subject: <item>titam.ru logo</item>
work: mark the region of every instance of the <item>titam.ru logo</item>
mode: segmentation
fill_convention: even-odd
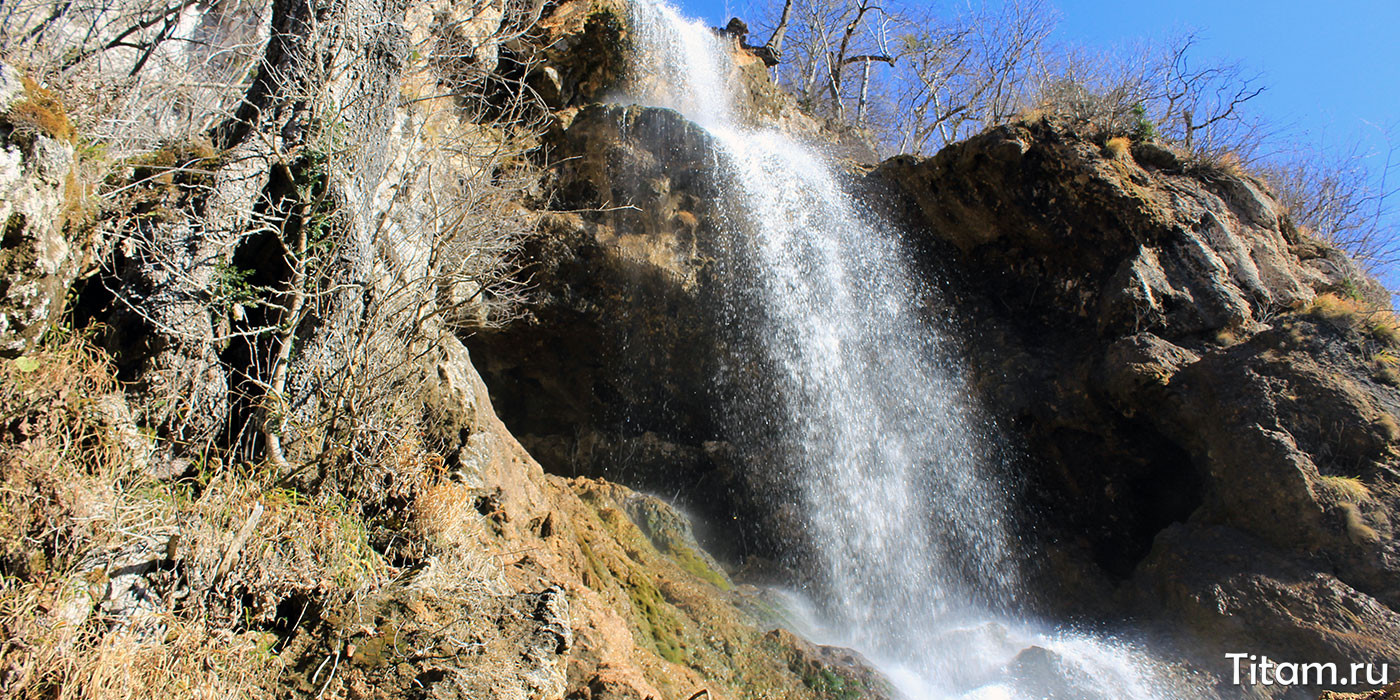
[[[1290,686],[1339,686],[1354,685],[1381,686],[1390,683],[1390,669],[1386,663],[1351,663],[1348,667],[1330,662],[1282,662],[1271,659],[1265,655],[1241,653],[1228,653],[1224,656],[1233,663],[1233,683],[1237,685]]]

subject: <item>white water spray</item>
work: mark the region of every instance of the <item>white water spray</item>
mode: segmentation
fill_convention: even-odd
[[[911,277],[898,237],[857,206],[823,157],[782,134],[739,124],[731,99],[739,88],[728,40],[681,16],[662,0],[635,0],[634,18],[636,102],[675,109],[705,129],[717,145],[732,248],[753,271],[751,308],[735,315],[752,320],[780,398],[780,468],[799,487],[801,516],[822,566],[819,616],[832,641],[869,654],[911,698],[1182,697],[1182,688],[1162,690],[1145,657],[1125,646],[1061,632],[1009,615],[1017,585],[1006,495],[986,460],[990,445],[962,371],[945,341],[919,310],[930,295]]]

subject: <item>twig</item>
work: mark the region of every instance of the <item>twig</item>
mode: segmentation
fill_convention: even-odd
[[[261,502],[256,502],[250,514],[222,558],[211,581],[211,585],[227,574],[242,549],[250,538],[263,513],[264,509]]]

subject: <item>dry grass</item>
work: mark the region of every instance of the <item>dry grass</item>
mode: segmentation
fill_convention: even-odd
[[[1359,478],[1339,476],[1322,476],[1317,482],[1323,489],[1340,500],[1355,503],[1369,502],[1372,497],[1370,490]]]
[[[1105,144],[1105,150],[1109,157],[1116,160],[1123,160],[1131,157],[1131,140],[1125,136],[1117,136],[1107,140]]]
[[[1348,537],[1356,544],[1374,544],[1380,540],[1379,534],[1366,523],[1365,517],[1358,506],[1353,503],[1342,503],[1341,508]]]
[[[134,465],[129,462],[122,442],[102,420],[97,398],[114,393],[117,385],[106,363],[79,340],[67,339],[16,359],[0,361],[0,507],[0,572],[13,576],[69,564],[79,550],[103,544],[117,514],[108,507],[114,500],[113,484],[128,476]]]
[[[1201,175],[1212,175],[1238,178],[1247,176],[1248,172],[1240,155],[1233,151],[1226,151],[1218,153],[1198,151],[1191,156],[1190,170]]]
[[[1372,307],[1354,298],[1329,293],[1317,296],[1303,308],[1303,313],[1339,328],[1356,330],[1366,333],[1376,341],[1388,346],[1400,347],[1400,321],[1390,309]]]
[[[75,141],[76,133],[62,102],[58,97],[26,75],[22,80],[26,98],[13,105],[5,116],[18,130],[45,135],[71,143]]]
[[[1386,349],[1376,353],[1371,360],[1372,378],[1381,383],[1394,387],[1400,387],[1400,356],[1393,351]]]
[[[0,697],[54,699],[77,698],[274,697],[285,691],[284,675],[299,658],[282,636],[317,632],[284,619],[286,601],[313,601],[323,615],[346,617],[389,584],[397,572],[371,544],[371,532],[359,505],[330,494],[313,499],[295,490],[271,488],[268,471],[224,464],[213,456],[196,467],[199,477],[181,482],[157,481],[142,466],[154,443],[110,408],[120,389],[106,360],[78,338],[52,340],[30,355],[0,362],[0,548],[0,669]],[[399,538],[421,542],[411,548],[438,562],[457,585],[490,584],[500,573],[479,550],[481,521],[473,489],[441,479],[441,460],[406,438],[386,460],[416,486]],[[112,592],[129,561],[139,561],[151,604],[134,612],[111,605]]]

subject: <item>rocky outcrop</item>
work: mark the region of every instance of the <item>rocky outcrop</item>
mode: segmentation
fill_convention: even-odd
[[[716,199],[702,180],[675,176],[709,155],[699,132],[670,112],[585,106],[625,79],[626,5],[581,0],[537,4],[334,2],[312,23],[306,2],[274,2],[272,32],[238,113],[209,131],[107,164],[104,209],[94,223],[107,240],[64,323],[92,327],[97,350],[76,334],[60,346],[33,342],[54,322],[87,248],[74,238],[71,125],[14,97],[13,74],[4,72],[4,150],[13,166],[0,194],[6,217],[3,292],[29,306],[0,308],[8,359],[0,360],[0,511],[0,573],[15,583],[26,612],[1,619],[0,692],[26,698],[53,690],[100,696],[199,688],[229,696],[458,697],[596,700],[774,695],[815,700],[858,683],[882,698],[879,677],[858,656],[775,633],[781,612],[755,589],[737,584],[697,541],[689,518],[664,501],[602,480],[547,473],[503,425],[462,339],[494,322],[495,302],[473,260],[505,255],[539,216],[536,124],[548,126],[547,149],[580,155],[557,173],[560,210],[549,214],[529,253],[557,279],[533,317],[575,340],[563,346],[536,325],[478,334],[472,343],[510,349],[482,363],[520,384],[495,387],[503,405],[553,409],[523,431],[542,455],[554,456],[570,422],[593,430],[591,473],[648,449],[657,464],[690,458],[709,474],[724,446],[704,445],[707,425],[678,418],[705,413],[703,367],[680,367],[681,386],[654,391],[642,380],[678,373],[659,357],[645,378],[606,362],[555,384],[532,363],[573,360],[640,328],[668,336],[676,356],[702,338],[666,313],[605,319],[571,285],[633,299],[635,290],[607,277],[650,279],[658,304],[678,304],[705,283],[701,215]],[[634,431],[601,395],[665,414],[654,430]],[[521,79],[541,104],[508,93]],[[495,120],[512,107],[529,114],[521,123]],[[628,141],[665,144],[664,157]],[[692,394],[679,409],[666,408],[670,397]]]
[[[1024,491],[1047,543],[1044,567],[1066,587],[1052,604],[1112,617],[1124,610],[1175,620],[1212,650],[1257,650],[1277,658],[1345,662],[1394,659],[1400,654],[1395,582],[1400,563],[1390,520],[1400,488],[1395,462],[1400,395],[1376,362],[1395,352],[1385,293],[1342,254],[1296,229],[1263,184],[1242,173],[1198,163],[1151,143],[1109,149],[1107,136],[1045,118],[996,128],[927,159],[897,158],[882,164],[870,177],[917,233],[930,272],[942,280],[966,332],[965,349],[987,404],[1001,413],[1008,433],[1025,444]]]
[[[77,180],[72,127],[59,99],[8,64],[0,64],[0,356],[13,357],[33,348],[46,328],[60,317],[69,288],[85,263],[90,246],[84,226],[85,192]]]
[[[740,532],[715,542],[729,555],[754,554],[774,529],[764,518],[769,487],[745,480],[762,474],[735,468],[732,447],[724,442],[726,388],[721,380],[725,363],[742,362],[741,340],[724,331],[725,290],[721,284],[723,214],[709,135],[671,110],[597,105],[580,110],[567,128],[553,132],[548,143],[559,164],[553,169],[556,213],[545,215],[539,235],[525,245],[526,267],[535,283],[536,302],[524,321],[479,332],[468,339],[504,420],[551,473],[604,477],[674,497],[710,522],[732,523]]]

